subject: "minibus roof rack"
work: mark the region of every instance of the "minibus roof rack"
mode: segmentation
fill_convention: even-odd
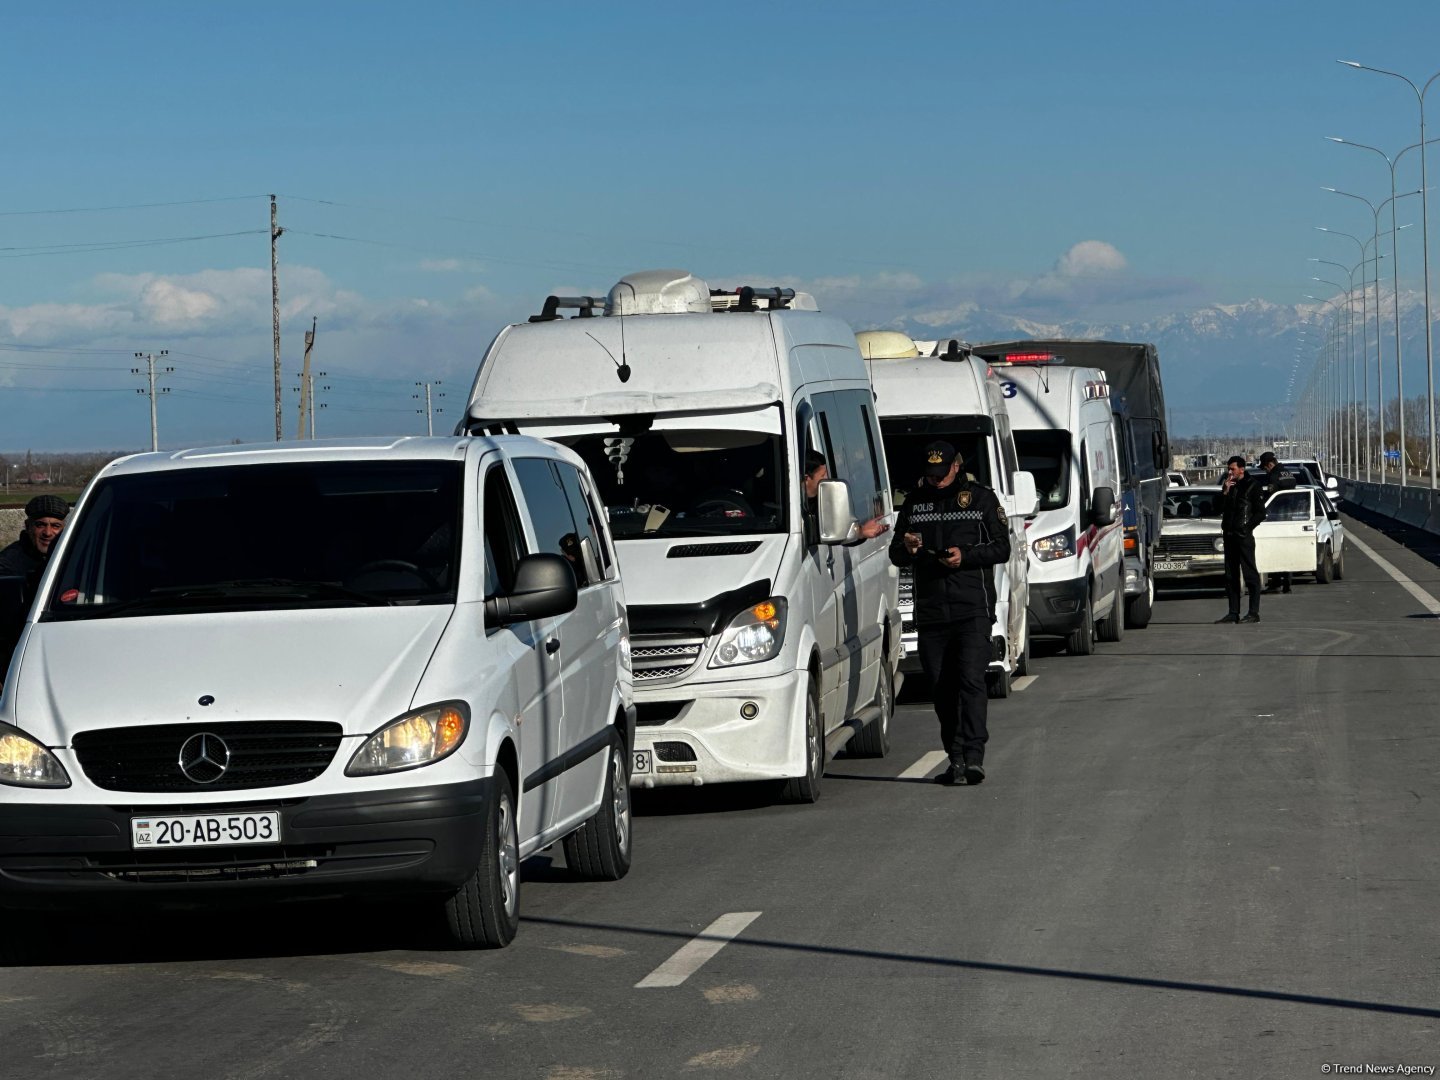
[[[546,298],[539,314],[530,316],[528,321],[534,323],[561,320],[564,316],[559,312],[563,309],[578,309],[579,313],[572,317],[583,318],[594,317],[598,311],[603,312],[606,304],[606,298],[593,296],[563,296],[551,295]]]
[[[796,296],[794,289],[777,287],[756,288],[749,286],[743,286],[736,290],[711,289],[712,305],[716,311],[752,312],[762,310],[756,306],[757,299],[766,301],[769,310],[778,310],[787,308]],[[735,302],[729,301],[730,297],[736,297]],[[717,298],[725,298],[717,302]]]

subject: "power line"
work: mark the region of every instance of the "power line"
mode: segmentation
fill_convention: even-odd
[[[0,217],[56,215],[101,212],[121,210],[207,204],[265,198],[262,194],[197,199],[112,205],[108,206],[28,210],[0,211]]]
[[[76,244],[66,244],[0,247],[0,259],[7,259],[93,253],[144,248],[199,241],[263,234],[266,230],[252,229],[223,233],[121,241],[100,241]]]

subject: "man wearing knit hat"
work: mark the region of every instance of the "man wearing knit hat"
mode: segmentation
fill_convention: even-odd
[[[29,576],[43,569],[51,551],[61,532],[70,508],[64,499],[53,495],[41,495],[33,498],[26,504],[26,519],[20,539],[0,552],[0,575],[18,575]]]

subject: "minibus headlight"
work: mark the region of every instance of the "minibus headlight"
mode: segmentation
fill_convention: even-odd
[[[392,721],[373,734],[352,758],[346,769],[346,776],[362,776],[411,769],[437,762],[452,753],[463,740],[469,723],[469,709],[463,702],[454,701],[438,704],[407,714]]]
[[[0,783],[26,787],[67,788],[71,782],[63,766],[50,750],[20,730],[7,724],[0,724]]]
[[[1031,549],[1039,562],[1047,562],[1072,557],[1076,554],[1074,529],[1033,540]]]
[[[787,606],[784,598],[772,597],[744,610],[733,619],[722,635],[711,663],[711,668],[734,666],[765,661],[777,655],[783,643]]]
[[[1223,553],[1224,549],[1224,541],[1223,536],[1218,536],[1214,539],[1213,544],[1214,550],[1218,553]]]

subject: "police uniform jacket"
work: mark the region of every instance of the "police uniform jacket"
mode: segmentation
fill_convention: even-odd
[[[959,478],[944,490],[923,484],[908,495],[901,508],[889,552],[894,565],[914,568],[914,619],[917,626],[934,626],[979,617],[994,619],[995,597],[992,566],[1009,560],[1011,549],[1007,518],[994,491],[974,481]],[[961,566],[952,569],[939,562],[950,546],[961,550]],[[905,549],[903,537],[906,532],[920,535],[923,549],[914,556]]]
[[[1297,488],[1297,478],[1282,466],[1277,465],[1276,469],[1268,471],[1265,477],[1260,479],[1263,498],[1267,500],[1270,496],[1279,491]]]

